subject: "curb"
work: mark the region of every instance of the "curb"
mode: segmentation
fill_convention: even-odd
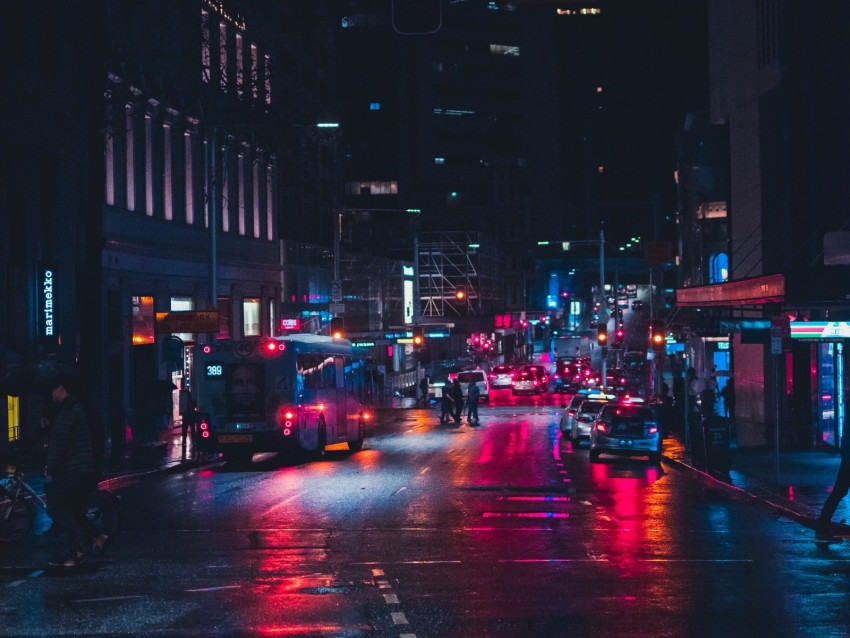
[[[710,487],[722,488],[734,498],[748,501],[760,506],[768,508],[809,528],[814,529],[817,521],[816,517],[794,508],[793,502],[774,494],[768,496],[755,494],[742,488],[736,486],[710,473],[699,469],[679,459],[663,455],[663,459],[669,464],[679,469],[689,470],[699,482]],[[850,525],[839,523],[832,523],[832,527],[842,536],[850,536]]]

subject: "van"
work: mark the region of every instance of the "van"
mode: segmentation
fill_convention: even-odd
[[[487,403],[489,400],[489,387],[486,374],[483,370],[479,369],[473,370],[466,370],[449,374],[449,381],[453,383],[455,378],[460,382],[464,397],[466,397],[470,381],[474,381],[478,386],[480,393],[480,403]]]

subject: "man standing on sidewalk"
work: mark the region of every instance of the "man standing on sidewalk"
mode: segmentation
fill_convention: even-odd
[[[831,519],[839,503],[847,494],[850,489],[850,431],[845,431],[842,436],[840,448],[841,461],[833,487],[823,507],[816,526],[816,541],[828,543],[841,542],[841,538],[831,533]]]

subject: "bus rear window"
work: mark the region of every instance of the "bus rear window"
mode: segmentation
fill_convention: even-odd
[[[265,377],[263,363],[240,363],[227,365],[225,369],[225,384],[227,415],[229,420],[263,420],[265,409]]]

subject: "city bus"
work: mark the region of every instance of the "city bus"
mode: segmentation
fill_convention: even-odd
[[[319,457],[328,445],[345,443],[352,452],[362,448],[370,415],[363,405],[366,394],[365,359],[349,341],[314,335],[292,335],[281,337],[235,341],[225,340],[200,346],[197,350],[195,366],[195,399],[197,407],[198,450],[222,454],[225,460],[240,463],[249,462],[255,452],[307,452]]]

